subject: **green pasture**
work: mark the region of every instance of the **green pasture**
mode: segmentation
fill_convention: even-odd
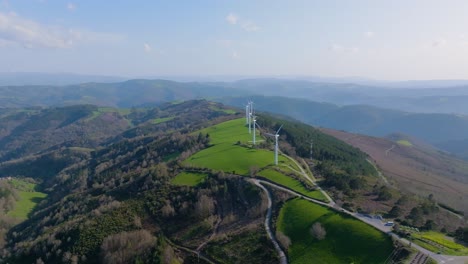
[[[274,182],[287,187],[303,195],[314,199],[321,200],[327,202],[327,200],[320,191],[316,190],[309,190],[299,181],[291,177],[285,175],[279,172],[272,169],[265,169],[258,173],[258,175],[263,177]]]
[[[182,172],[177,175],[171,181],[172,184],[180,186],[192,186],[190,187],[196,186],[201,183],[206,179],[208,175],[203,173],[183,172]]]
[[[251,148],[252,142],[252,135],[248,133],[248,129],[245,125],[245,119],[241,118],[232,120],[201,130],[200,132],[209,134],[212,146],[194,154],[185,161],[185,164],[189,165],[217,170],[243,175],[248,175],[250,167],[255,166],[260,169],[274,163],[274,156],[273,152],[268,150]],[[279,163],[285,163],[291,162],[279,155]],[[263,140],[257,130],[257,140]],[[238,143],[244,144],[249,146],[238,145]]]
[[[352,217],[345,214],[339,213],[327,208],[307,201],[303,199],[296,198],[285,203],[280,212],[277,222],[277,229],[282,232],[290,238],[292,243],[288,250],[288,256],[290,263],[296,264],[309,263],[383,263],[393,250],[393,245],[390,237],[374,228]],[[320,222],[326,231],[326,235],[324,239],[319,241],[311,235],[310,230],[312,226],[316,222]]]
[[[468,255],[468,247],[461,244],[456,243],[453,239],[445,236],[444,234],[432,231],[427,232],[416,232],[411,234],[412,239],[415,243],[429,250],[437,253],[439,252],[442,254],[447,255],[464,256]]]
[[[36,184],[31,183],[18,179],[12,179],[11,184],[18,190],[19,198],[14,207],[14,209],[8,212],[8,215],[16,218],[23,219],[27,219],[28,215],[34,208],[39,202],[47,196],[45,193],[35,191],[36,187]]]
[[[158,124],[166,122],[171,120],[175,118],[174,116],[171,117],[159,118],[151,120],[151,123],[154,124]]]
[[[410,147],[414,145],[409,141],[407,140],[399,140],[396,142],[400,145]]]

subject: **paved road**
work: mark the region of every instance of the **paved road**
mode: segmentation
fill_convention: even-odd
[[[259,180],[253,179],[249,179],[250,183],[251,182],[262,189],[267,195],[268,199],[268,205],[267,214],[265,218],[265,229],[271,241],[273,242],[275,249],[277,252],[280,260],[280,264],[288,264],[286,255],[279,245],[270,227],[272,210],[272,201],[270,192],[261,184]]]

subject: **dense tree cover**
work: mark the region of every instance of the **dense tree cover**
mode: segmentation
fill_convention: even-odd
[[[455,238],[465,243],[468,243],[468,227],[463,228],[461,227],[457,229],[455,233]]]
[[[242,232],[235,238],[242,242],[242,237],[253,237],[248,247],[263,254],[252,254],[261,262],[276,262],[275,252],[265,234],[258,232],[266,203],[261,191],[241,178],[210,171],[205,171],[209,176],[206,182],[195,188],[173,186],[169,180],[185,168],[181,161],[196,152],[209,146],[209,134],[191,133],[198,128],[230,118],[226,112],[211,110],[205,115],[205,109],[212,104],[205,101],[198,101],[192,110],[184,110],[186,115],[174,124],[152,124],[156,127],[171,128],[171,132],[160,128],[151,130],[146,134],[140,134],[130,137],[118,135],[93,150],[86,151],[61,147],[47,154],[37,155],[31,158],[9,162],[0,167],[0,171],[6,175],[13,173],[32,175],[34,166],[48,171],[35,176],[44,181],[42,185],[49,194],[47,201],[40,204],[28,220],[10,230],[7,241],[6,250],[2,252],[3,258],[11,262],[44,263],[170,263],[192,258],[191,253],[176,251],[169,240],[186,247],[194,247],[210,237],[214,230],[222,229],[225,234]],[[141,240],[142,247],[135,248],[127,243]],[[188,117],[201,114],[204,124]],[[26,163],[30,169],[20,170]],[[177,108],[186,109],[182,104]],[[48,162],[53,167],[47,168]],[[143,123],[142,127],[151,125]]]
[[[337,139],[325,134],[314,128],[301,123],[288,120],[274,118],[265,114],[258,119],[263,132],[271,133],[283,125],[280,135],[280,149],[289,155],[297,156],[310,159],[311,143],[313,152],[312,157],[315,162],[316,160],[315,168],[324,178],[324,185],[330,187],[334,187],[347,193],[353,190],[357,190],[363,188],[366,184],[366,180],[362,176],[376,175],[376,171],[370,163],[366,161],[367,155],[359,150]]]
[[[230,114],[222,105],[200,100],[174,104],[161,105],[157,108],[122,111],[85,107],[76,109],[88,111],[88,115],[82,116],[78,113],[67,115],[56,115],[60,122],[50,122],[46,132],[39,130],[35,134],[38,140],[45,133],[61,131],[74,127],[73,133],[63,134],[60,142],[56,144],[45,144],[30,156],[5,162],[0,164],[0,176],[18,175],[34,177],[42,181],[41,187],[48,193],[47,201],[42,202],[28,220],[10,230],[3,257],[12,262],[125,263],[166,263],[170,260],[181,262],[193,258],[193,254],[176,248],[180,246],[195,249],[217,231],[216,241],[211,242],[199,251],[219,260],[228,254],[233,261],[239,261],[247,256],[259,263],[269,263],[277,261],[276,254],[264,232],[260,232],[266,201],[260,190],[240,177],[201,168],[190,168],[182,162],[191,155],[210,146],[210,135],[195,132],[200,129],[242,115]],[[366,184],[365,176],[374,175],[375,171],[362,152],[311,127],[293,122],[262,115],[259,122],[263,132],[272,132],[284,124],[280,140],[280,149],[289,155],[309,158],[310,142],[314,141],[313,168],[322,175],[326,186],[350,191],[359,190]],[[205,181],[195,187],[175,186],[169,181],[182,171],[201,172],[208,175]],[[96,123],[113,131],[105,134],[97,128],[97,136],[88,127]],[[144,241],[142,248],[134,248],[127,243],[139,240]],[[36,109],[32,116],[45,115],[44,110]],[[125,126],[112,127],[115,122],[126,122]],[[28,133],[20,134],[16,138],[17,142]],[[271,141],[262,146],[269,147]]]

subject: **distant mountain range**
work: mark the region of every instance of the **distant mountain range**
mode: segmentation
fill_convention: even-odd
[[[64,85],[77,84],[91,82],[118,82],[127,80],[127,78],[112,76],[91,75],[87,75],[68,73],[46,73],[24,72],[0,72],[0,86],[32,85]]]
[[[258,110],[273,112],[292,117],[309,124],[375,136],[383,136],[396,132],[407,134],[421,139],[443,150],[468,158],[468,116],[468,86],[434,89],[390,89],[352,84],[320,83],[298,80],[254,79],[231,82],[178,82],[163,80],[146,80],[142,79],[110,83],[90,83],[62,86],[43,85],[7,86],[0,87],[0,106],[5,107],[60,106],[82,104],[91,104],[124,108],[156,106],[165,102],[205,98],[244,108],[247,99],[253,99]],[[256,96],[259,94],[270,96]]]
[[[468,149],[468,116],[460,115],[438,113],[434,114],[424,113],[412,113],[389,109],[385,109],[364,105],[339,106],[334,104],[313,102],[303,99],[299,99],[280,97],[272,97],[254,96],[256,97],[225,98],[220,100],[222,103],[239,107],[243,107],[247,99],[252,99],[257,110],[275,113],[290,116],[305,123],[312,125],[374,136],[383,137],[396,132],[402,133],[416,137],[441,149],[458,155],[464,158],[468,158],[466,149]]]

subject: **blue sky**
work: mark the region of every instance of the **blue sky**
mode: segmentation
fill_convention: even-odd
[[[401,1],[328,0],[288,1],[116,1],[0,0],[0,72],[66,72],[133,77],[167,75],[198,75],[202,76],[225,75],[275,76],[300,75],[346,77],[355,76],[391,80],[422,79],[468,79],[468,1],[460,0],[443,1],[423,0]]]

